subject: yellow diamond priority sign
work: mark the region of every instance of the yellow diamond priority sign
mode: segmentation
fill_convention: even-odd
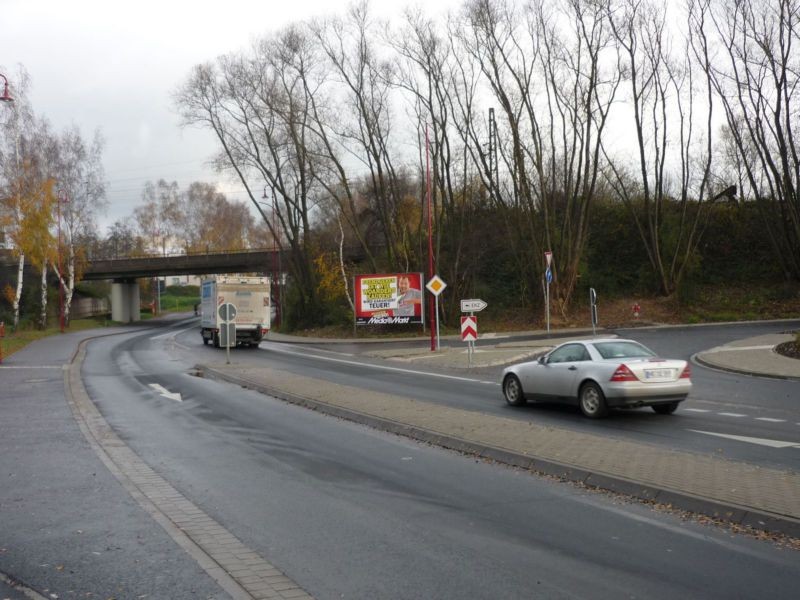
[[[431,293],[438,297],[443,290],[448,286],[438,275],[435,275],[427,282],[426,287]]]

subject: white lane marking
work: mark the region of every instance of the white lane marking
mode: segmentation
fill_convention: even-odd
[[[756,420],[774,423],[781,423],[786,422],[786,420],[773,418],[759,417],[761,418],[756,418]]]
[[[708,413],[712,411],[705,409],[703,409],[689,408],[685,408],[684,411],[696,412],[701,413]]]
[[[5,365],[0,367],[0,369],[61,369],[64,367],[61,365],[41,365],[37,366],[19,365],[20,366],[14,365]]]
[[[157,391],[160,395],[167,398],[178,402],[182,402],[181,394],[176,392],[177,393],[171,393],[165,388],[159,384],[155,383],[151,383],[150,387]]]
[[[442,374],[385,366],[333,358],[308,354],[309,353],[293,352],[283,347],[279,347],[275,344],[270,344],[270,349],[287,354],[327,361],[334,362],[356,366],[397,372],[415,375],[420,375],[461,381],[473,383],[492,384],[496,382],[492,382]]]
[[[150,337],[151,340],[156,340],[171,336],[175,336],[186,331],[196,328],[193,326],[191,327],[186,327],[177,331],[169,331],[166,333]]]
[[[725,416],[740,418],[742,417],[746,417],[749,415],[737,413],[721,412],[719,412],[718,415]]]
[[[690,430],[689,431],[712,436],[718,437],[770,447],[775,448],[800,448],[800,443],[751,437],[696,430]]]

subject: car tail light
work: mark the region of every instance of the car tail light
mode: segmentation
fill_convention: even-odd
[[[621,364],[616,370],[612,376],[611,375],[610,381],[616,382],[637,381],[637,378],[631,370],[624,364]]]
[[[690,364],[687,363],[680,376],[680,378],[684,378],[689,379],[691,378],[691,369]]]

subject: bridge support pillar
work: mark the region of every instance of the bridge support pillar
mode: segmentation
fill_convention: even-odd
[[[127,323],[140,320],[139,284],[134,280],[126,280],[113,280],[111,292],[111,298],[112,320],[118,322]]]

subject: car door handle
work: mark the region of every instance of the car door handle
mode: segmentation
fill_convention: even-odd
[[[573,365],[573,366],[568,367],[568,370],[574,371],[577,370],[577,367]]]

